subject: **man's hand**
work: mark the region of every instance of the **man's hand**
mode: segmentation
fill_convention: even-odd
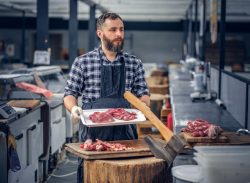
[[[146,104],[147,107],[150,107],[150,97],[147,95],[143,95],[143,96],[139,98],[142,102]]]
[[[82,113],[83,115],[83,109],[82,111],[81,107],[77,106],[73,106],[72,110],[71,111],[71,121],[74,123],[78,123],[80,121],[81,117]]]

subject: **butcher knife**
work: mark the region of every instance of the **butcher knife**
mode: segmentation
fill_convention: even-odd
[[[150,136],[145,136],[145,140],[149,146],[150,149],[154,156],[158,158],[164,159],[168,164],[170,166],[178,153],[180,153],[183,149],[185,145],[187,145],[183,138],[178,135],[174,135],[172,131],[164,125],[154,113],[145,104],[129,91],[124,92],[124,98],[131,104],[143,113],[148,119],[159,131],[165,140],[164,142],[155,139]]]

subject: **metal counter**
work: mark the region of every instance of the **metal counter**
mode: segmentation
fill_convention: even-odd
[[[206,120],[211,123],[221,126],[225,131],[235,131],[242,127],[238,121],[234,119],[232,115],[226,110],[220,107],[212,100],[208,101],[204,101],[192,102],[190,95],[194,90],[192,86],[192,82],[190,76],[186,73],[182,73],[181,68],[171,67],[169,69],[170,78],[169,76],[170,94],[170,99],[172,107],[173,123],[173,127],[174,133],[179,133],[181,129],[185,126],[189,120],[201,119]],[[182,165],[193,164],[197,164],[193,159],[193,155],[191,151],[189,154],[182,154],[177,156],[173,163],[173,166]],[[185,78],[185,76],[189,77],[190,78]]]
[[[236,121],[230,113],[226,110],[220,107],[213,101],[207,101],[191,102],[190,94],[195,91],[193,90],[191,78],[183,80],[183,76],[188,76],[187,72],[182,73],[181,68],[170,68],[169,72],[171,76],[169,81],[170,83],[170,93],[172,109],[173,117],[173,127],[175,133],[179,133],[181,128],[183,128],[189,120],[202,119],[212,123],[220,126],[224,129],[228,131],[235,131],[240,128],[242,128],[238,121]]]
[[[38,180],[39,169],[38,166],[39,161],[39,157],[43,152],[43,128],[44,124],[41,118],[41,108],[45,105],[42,102],[40,105],[31,110],[27,110],[23,113],[19,113],[15,118],[5,119],[0,120],[1,123],[6,123],[9,127],[11,132],[15,138],[17,146],[17,151],[20,162],[21,168],[19,171],[14,172],[10,170],[7,174],[2,177],[3,179],[7,179],[8,176],[8,183],[17,182],[37,182]],[[7,159],[7,154],[4,156],[2,153],[1,156],[2,158]]]

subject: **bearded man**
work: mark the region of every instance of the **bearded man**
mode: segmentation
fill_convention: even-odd
[[[65,89],[64,98],[64,105],[71,114],[72,123],[79,122],[84,109],[124,108],[131,108],[130,104],[124,99],[123,95],[125,91],[130,91],[148,106],[150,105],[149,92],[144,75],[145,72],[141,60],[134,56],[123,51],[124,37],[124,24],[122,19],[117,13],[103,13],[97,20],[96,26],[97,28],[96,32],[102,44],[96,49],[76,58],[72,66]],[[83,142],[89,139],[93,140],[97,139],[109,141],[118,140],[126,140],[137,139],[136,125],[123,125],[119,126],[97,127],[91,128],[84,125],[80,121],[79,126],[79,141]],[[83,182],[82,160],[81,159],[78,169],[78,182]],[[77,100],[79,96],[82,97],[82,103],[80,108],[78,105]]]

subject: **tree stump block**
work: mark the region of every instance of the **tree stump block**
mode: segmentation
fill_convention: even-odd
[[[158,159],[154,157],[144,157],[140,158],[125,158],[121,159],[103,160],[84,160],[84,182],[89,183],[165,183],[169,182],[169,178],[171,176],[167,168],[167,164],[164,160]]]

